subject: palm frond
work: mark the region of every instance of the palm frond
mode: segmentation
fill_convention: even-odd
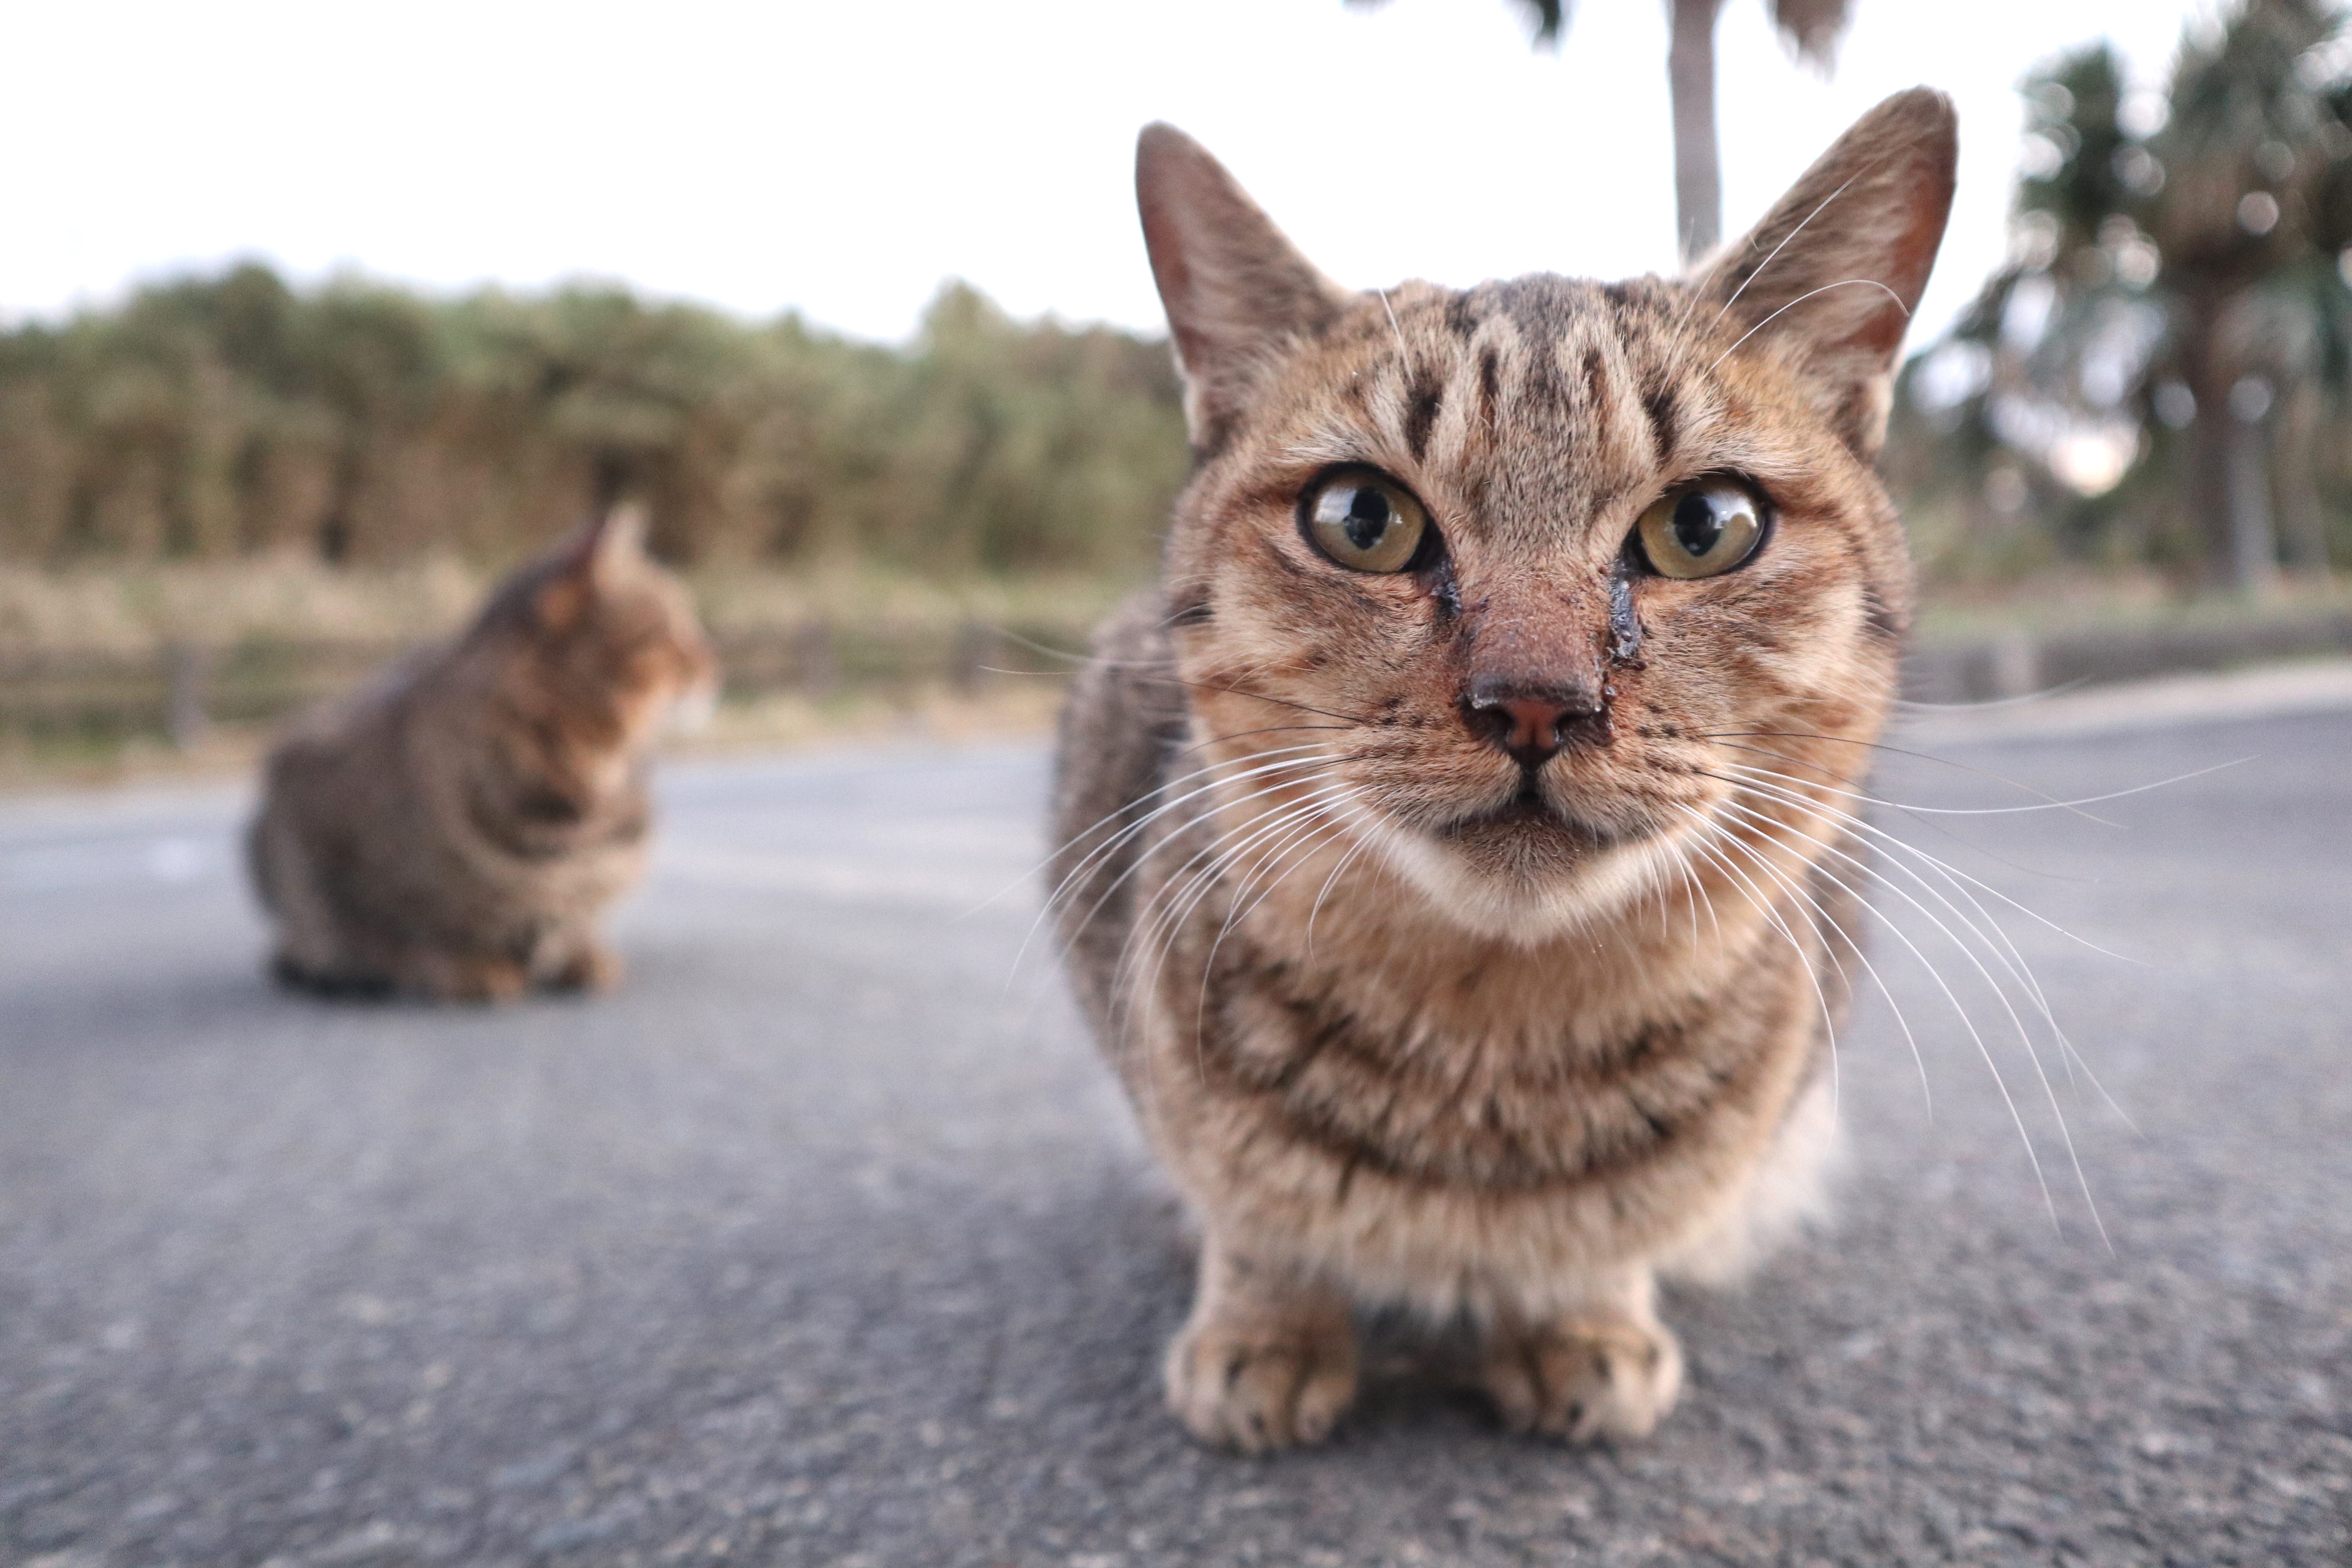
[[[1852,19],[1851,0],[1770,0],[1773,20],[1778,29],[1796,48],[1801,57],[1825,68],[1833,63],[1837,43]]]
[[[1539,46],[1556,46],[1569,21],[1571,8],[1570,0],[1513,0],[1518,8],[1526,14],[1532,30],[1534,42]]]

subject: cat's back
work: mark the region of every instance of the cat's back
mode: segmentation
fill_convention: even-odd
[[[378,805],[402,764],[402,736],[415,708],[430,700],[429,690],[454,654],[451,645],[436,644],[411,650],[376,671],[353,690],[314,706],[294,718],[271,746],[262,767],[264,812],[298,805],[308,816],[320,807],[341,815]]]

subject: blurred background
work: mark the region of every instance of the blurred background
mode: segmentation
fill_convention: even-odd
[[[838,4],[79,0],[0,9],[0,1563],[34,1568],[677,1563],[1066,1567],[2352,1563],[2352,40],[2322,0],[1242,0]],[[1369,1338],[1363,1415],[1330,1451],[1241,1466],[1191,1444],[1150,1389],[1187,1298],[1192,1246],[1036,931],[1047,721],[1095,617],[1148,574],[1188,454],[1130,184],[1137,128],[1162,117],[1198,135],[1340,282],[1671,271],[1712,233],[1738,235],[1866,108],[1923,80],[1959,104],[1961,184],[1936,279],[1913,324],[1885,463],[1927,590],[1906,695],[1936,704],[2117,681],[2053,701],[1906,713],[1871,788],[1874,940],[1832,1068],[1855,1156],[1834,1233],[1797,1244],[1739,1294],[1670,1291],[1692,1391],[1653,1444],[1570,1454],[1497,1431],[1465,1352]],[[721,645],[731,683],[708,759],[666,762],[651,873],[612,926],[631,978],[613,998],[499,1008],[330,1007],[267,988],[240,847],[254,759],[274,722],[467,616],[491,578],[616,496],[640,498]]]
[[[1928,590],[1912,695],[1950,700],[2352,646],[2352,49],[2326,0],[1993,0],[1956,17],[1885,0],[1205,0],[1187,6],[726,5],[312,6],[236,0],[218,5],[16,7],[1,25],[13,70],[0,132],[17,150],[0,279],[0,766],[44,777],[243,758],[269,721],[462,618],[487,579],[618,495],[650,502],[656,552],[688,574],[732,671],[724,739],[1038,721],[1055,700],[1052,658],[1151,567],[1162,515],[1187,467],[1174,382],[1131,206],[1131,139],[1145,120],[1173,119],[1219,153],[1308,253],[1343,283],[1674,269],[1685,244],[1740,230],[1871,102],[1923,79],[1959,100],[1965,153],[1951,237],[1913,331],[1886,463]]]

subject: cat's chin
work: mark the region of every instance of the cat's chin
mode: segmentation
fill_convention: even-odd
[[[1532,946],[1607,915],[1648,890],[1675,850],[1662,835],[1633,834],[1569,816],[1541,802],[1522,798],[1425,830],[1393,828],[1381,837],[1389,863],[1450,921],[1478,936]]]
[[[1437,829],[1436,837],[1469,858],[1517,868],[1558,860],[1565,864],[1579,863],[1611,847],[1617,836],[1613,831],[1565,815],[1538,796],[1523,794],[1501,805],[1456,819]]]

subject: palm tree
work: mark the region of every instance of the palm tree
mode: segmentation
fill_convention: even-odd
[[[1724,0],[1666,0],[1670,22],[1668,69],[1675,149],[1677,230],[1683,256],[1693,258],[1713,249],[1721,237],[1721,181],[1715,98],[1715,30]],[[1851,0],[1766,0],[1777,27],[1801,57],[1826,68],[1832,63],[1836,42],[1850,22]],[[1556,47],[1567,26],[1574,0],[1512,0],[1528,16],[1538,46]],[[1385,0],[1349,0],[1369,8]]]
[[[2176,300],[2174,342],[2179,377],[2195,398],[2189,473],[2192,510],[2206,530],[2206,575],[2255,595],[2271,590],[2276,576],[2275,541],[2263,468],[2262,423],[2273,402],[2264,372],[2295,368],[2278,363],[2280,353],[2306,336],[2283,318],[2296,315],[2293,276],[2315,259],[2323,269],[2347,237],[2336,233],[2326,192],[2347,149],[2346,129],[2301,68],[2342,20],[2326,0],[2249,0],[2213,42],[2185,44],[2172,85],[2170,119],[2149,146],[2168,177],[2147,225],[2164,258],[2166,281]]]
[[[2138,532],[2129,554],[2194,561],[2204,584],[2260,596],[2276,584],[2280,555],[2312,575],[2326,572],[2326,520],[2316,481],[2320,459],[2336,448],[2352,400],[2352,300],[2342,268],[2352,236],[2352,82],[2322,47],[2341,21],[2333,0],[2239,0],[2212,33],[2192,32],[2181,48],[2161,130],[2126,126],[2119,64],[2103,44],[2068,54],[2027,82],[2029,170],[2018,192],[2020,250],[1943,344],[1923,356],[1908,394],[1935,426],[1953,472],[1983,474],[1997,445],[2044,473],[2053,542],[2064,531]],[[2072,461],[2103,438],[2124,463]]]

